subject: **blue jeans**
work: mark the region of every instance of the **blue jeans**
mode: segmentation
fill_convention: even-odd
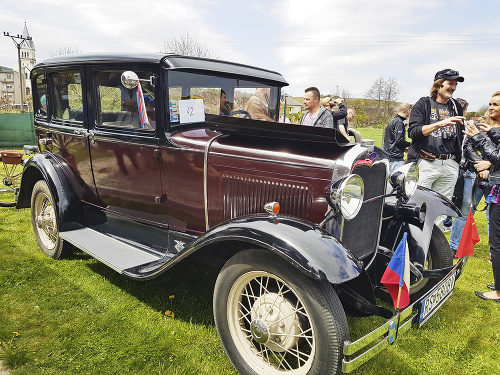
[[[400,161],[396,161],[390,162],[389,169],[389,176],[391,175],[393,171],[400,167],[404,165],[405,162],[402,160]]]
[[[462,205],[460,209],[463,216],[458,218],[454,218],[451,231],[449,244],[451,248],[455,251],[457,250],[459,243],[465,224],[472,201],[472,191],[475,178],[476,174],[467,170],[464,175],[464,184]],[[481,189],[477,189],[475,195],[476,193],[476,201],[480,200],[482,196],[486,197],[489,193],[489,191],[485,191]],[[486,216],[488,220],[489,207]],[[473,210],[473,214],[476,212]]]

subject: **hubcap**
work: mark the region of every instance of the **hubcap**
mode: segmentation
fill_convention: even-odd
[[[253,338],[258,342],[262,344],[266,344],[268,342],[270,334],[269,335],[269,330],[265,323],[263,321],[259,320],[253,320],[251,323],[250,327]]]
[[[38,232],[40,239],[43,244],[48,250],[52,250],[56,245],[58,236],[57,232],[56,219],[54,208],[48,196],[43,193],[39,193],[36,197],[34,206],[34,210],[36,226],[39,229]]]

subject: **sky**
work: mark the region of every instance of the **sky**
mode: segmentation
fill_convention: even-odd
[[[500,82],[494,75],[500,61],[500,30],[497,25],[500,17],[500,0],[471,1],[467,0],[420,0],[416,1],[392,0],[307,1],[303,0],[260,0],[223,2],[214,0],[167,0],[146,2],[126,0],[71,0],[19,0],[1,6],[0,19],[1,31],[15,35],[22,34],[25,22],[36,48],[36,60],[40,62],[61,50],[70,49],[86,53],[99,52],[161,52],[166,41],[188,33],[221,59],[265,68],[281,73],[291,86],[284,88],[287,94],[301,97],[306,87],[317,86],[324,95],[348,90],[351,97],[363,97],[377,77],[395,78],[402,88],[397,100],[413,103],[430,92],[435,72],[447,68],[458,70],[466,81],[459,83],[455,96],[469,101],[469,110],[474,111],[487,104],[493,92],[500,90]],[[17,50],[11,39],[0,33],[0,65],[17,69]]]

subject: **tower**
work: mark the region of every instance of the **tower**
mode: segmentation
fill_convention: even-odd
[[[25,39],[21,46],[20,52],[21,56],[21,72],[22,78],[25,83],[24,87],[25,89],[25,95],[27,96],[32,94],[31,82],[29,78],[32,69],[36,62],[35,53],[35,48],[33,40],[31,40],[27,27],[26,22],[25,23],[24,28],[22,36]]]

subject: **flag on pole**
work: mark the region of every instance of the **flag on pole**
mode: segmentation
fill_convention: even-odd
[[[149,125],[145,104],[144,97],[142,90],[141,84],[139,83],[137,87],[137,100],[139,116],[140,116],[141,126],[143,128],[147,125]]]
[[[408,306],[410,302],[409,292],[410,280],[409,257],[407,242],[407,233],[404,233],[403,237],[397,248],[382,277],[381,282],[388,290],[393,300],[395,309],[403,308]]]
[[[474,220],[472,211],[472,207],[471,207],[468,214],[457,250],[455,257],[457,258],[474,255],[474,245],[478,243],[480,240],[476,225]]]

